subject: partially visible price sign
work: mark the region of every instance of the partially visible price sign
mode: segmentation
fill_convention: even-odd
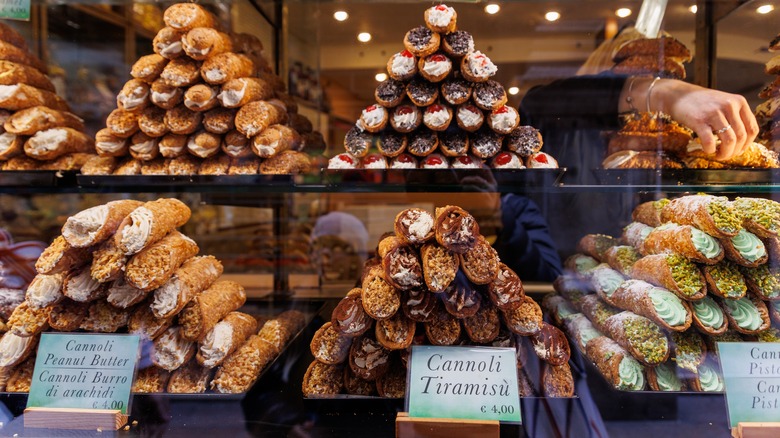
[[[30,17],[30,0],[0,0],[0,18],[29,21]]]

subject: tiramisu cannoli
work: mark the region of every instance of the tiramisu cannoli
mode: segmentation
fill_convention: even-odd
[[[741,228],[741,218],[735,209],[725,197],[717,197],[709,195],[690,195],[674,199],[664,206],[661,212],[662,222],[671,221],[685,225],[692,225],[710,235],[719,238],[736,236]]]
[[[493,303],[501,310],[511,310],[520,306],[523,302],[525,295],[522,282],[515,272],[503,263],[499,263],[496,276],[488,285],[488,296]]]
[[[218,154],[207,159],[203,160],[198,171],[198,174],[203,175],[226,175],[228,174],[231,158],[230,156]]]
[[[178,157],[170,159],[168,163],[168,175],[197,175],[201,161],[200,159],[189,154],[184,154]]]
[[[183,89],[175,86],[169,85],[164,81],[160,79],[158,79],[151,84],[150,91],[150,100],[157,106],[162,109],[170,109],[178,105],[182,102],[184,93]]]
[[[222,136],[201,130],[193,134],[188,138],[187,145],[187,150],[193,155],[200,158],[208,158],[217,154],[220,150],[222,142]]]
[[[487,284],[492,282],[497,276],[499,272],[499,261],[497,252],[483,236],[478,235],[472,248],[465,252],[459,254],[460,263],[460,267],[463,272],[470,281],[476,284]]]
[[[163,16],[164,21],[167,26],[179,31],[184,32],[197,27],[214,27],[216,23],[213,15],[200,5],[192,3],[179,3],[171,6],[166,9]]]
[[[77,330],[88,313],[89,303],[80,303],[66,298],[51,307],[47,320],[51,328],[60,331],[68,332]]]
[[[200,70],[200,74],[205,81],[210,84],[224,84],[234,79],[252,76],[255,69],[252,60],[246,56],[230,52],[226,52],[211,57],[204,62]]]
[[[200,78],[200,73],[201,63],[187,57],[180,57],[170,61],[160,74],[160,78],[166,85],[177,87],[188,87],[197,83]]]
[[[437,133],[431,130],[426,127],[422,127],[410,134],[408,139],[407,152],[418,157],[425,157],[429,155],[437,149],[439,144]]]
[[[429,82],[419,77],[416,77],[407,84],[406,93],[413,104],[419,107],[424,107],[433,104],[439,96],[439,87],[435,84]]]
[[[438,136],[439,140],[439,149],[442,153],[444,155],[448,157],[464,157],[467,155],[470,145],[470,141],[468,135],[464,132],[456,130],[448,130],[450,131],[440,133]],[[453,167],[457,167],[454,160],[453,162]]]
[[[192,359],[186,363],[172,373],[167,385],[167,393],[177,393],[192,394],[205,392],[210,381],[212,373],[211,369],[203,367]]]
[[[125,83],[125,84],[117,96],[117,107],[122,110],[132,112],[142,111],[150,102],[150,89],[149,84],[139,79],[132,79]]]
[[[199,246],[191,239],[175,230],[161,239],[146,246],[128,260],[125,270],[125,280],[133,286],[146,291],[151,291],[163,285],[173,276],[175,271],[186,261],[197,254]]]
[[[472,316],[463,319],[463,326],[469,338],[474,342],[483,344],[492,342],[498,336],[501,323],[498,309],[490,303],[483,301],[477,313]]]
[[[422,122],[422,116],[419,110],[415,105],[404,104],[395,107],[389,117],[390,123],[394,130],[400,133],[408,133],[414,131]]]
[[[196,355],[197,363],[206,368],[213,368],[222,364],[224,360],[240,347],[249,337],[257,332],[258,326],[257,320],[248,314],[235,311],[229,313],[210,330],[199,344],[198,351]]]
[[[158,79],[168,63],[168,60],[157,54],[141,56],[133,65],[131,68],[131,75],[132,77],[148,83],[152,83]]]
[[[187,126],[183,127],[185,114],[190,114],[183,111],[189,111],[182,106],[182,113],[177,112],[176,108],[167,111],[161,108],[154,106],[149,106],[143,111],[138,119],[138,124],[140,131],[150,137],[157,138],[166,135],[172,126],[178,130],[186,130]],[[171,125],[168,124],[169,120],[167,115],[170,111],[172,115],[170,119]],[[200,121],[199,116],[195,116],[196,123]]]
[[[91,277],[100,283],[104,283],[119,279],[123,274],[127,260],[127,256],[118,248],[114,239],[108,239],[92,251],[93,259],[90,270]]]
[[[146,300],[134,308],[128,321],[128,332],[139,335],[143,339],[153,340],[163,334],[172,324],[174,320],[174,316],[162,318],[157,318],[154,314],[151,307],[152,299],[148,295]]]
[[[165,392],[170,376],[169,372],[155,366],[149,366],[139,370],[137,377],[133,383],[131,391],[135,393],[161,393]]]
[[[302,383],[302,392],[304,397],[331,396],[341,393],[344,385],[344,371],[342,365],[330,365],[317,361],[313,361],[309,366],[304,376]]]
[[[153,160],[159,156],[158,139],[149,136],[142,132],[138,132],[132,136],[129,142],[129,147],[128,149],[131,157],[140,161],[147,162]]]
[[[402,211],[396,215],[394,223],[394,231],[399,238],[411,244],[420,244],[428,241],[433,238],[433,230],[434,220],[432,215],[424,210],[416,208],[411,208]]]
[[[70,128],[53,128],[44,131],[40,131],[26,141],[24,145],[24,150],[27,156],[40,160],[52,160],[64,155],[83,152],[94,152],[95,149],[94,140],[83,133]]]
[[[754,268],[766,263],[768,259],[768,253],[764,244],[756,235],[742,228],[736,236],[723,238],[719,239],[723,247],[727,258],[738,265],[750,268]]]
[[[399,292],[390,284],[384,278],[384,269],[380,266],[374,266],[369,271],[362,283],[362,304],[366,312],[373,318],[379,320],[389,318],[398,311],[400,304]]]
[[[518,306],[502,311],[502,315],[508,329],[514,333],[523,336],[531,335],[537,332],[541,329],[542,322],[542,311],[539,305],[533,299],[526,295]]]
[[[193,59],[201,61],[211,56],[230,51],[232,51],[232,40],[230,36],[213,28],[205,27],[197,27],[188,31],[181,39],[182,48],[187,56]]]
[[[393,287],[402,290],[406,290],[421,286],[423,282],[423,276],[421,264],[415,249],[396,236],[389,236],[379,242],[378,254],[382,261],[382,267],[385,280]]]
[[[270,158],[286,150],[296,150],[301,142],[301,137],[296,131],[287,126],[279,124],[273,124],[251,139],[250,145],[256,156],[263,158]]]
[[[543,364],[542,371],[542,391],[545,397],[573,397],[574,393],[574,381],[571,369],[567,361],[559,365],[554,365],[548,362]]]
[[[211,86],[204,84],[195,84],[188,88],[184,95],[184,105],[190,110],[198,112],[204,112],[214,108],[219,104],[217,97],[219,93],[219,88],[215,86]]]
[[[430,343],[434,345],[453,345],[459,341],[462,333],[462,329],[460,321],[454,316],[445,310],[443,305],[439,304],[434,311],[430,320],[424,323],[425,333]]]
[[[406,95],[405,88],[405,84],[401,81],[391,78],[390,78],[378,84],[374,94],[377,103],[385,107],[394,107],[401,103],[401,102]]]
[[[404,50],[393,55],[387,62],[387,70],[390,77],[398,81],[406,81],[412,78],[417,72],[417,61],[414,55],[409,50]]]
[[[52,92],[37,88],[24,84],[16,84],[12,85],[0,85],[0,108],[14,111],[21,110],[37,106],[44,106],[61,111],[68,111],[68,106],[62,98]]]
[[[708,335],[713,336],[719,335],[724,333],[728,330],[729,322],[724,312],[714,299],[709,296],[690,304],[692,312],[692,320],[695,327],[701,332]]]
[[[530,338],[534,351],[539,358],[549,364],[555,366],[560,366],[567,363],[570,357],[570,349],[568,341],[565,334],[561,330],[554,326],[542,321],[542,326],[539,331],[533,334]]]
[[[178,321],[182,328],[182,335],[185,339],[194,340],[201,342],[220,320],[243,305],[246,300],[246,294],[243,287],[236,282],[224,280],[213,283],[210,287],[194,297],[185,307],[179,315]]]
[[[780,300],[780,271],[776,268],[771,268],[767,265],[763,265],[756,268],[741,268],[748,290],[758,297],[770,301]]]
[[[320,327],[314,335],[310,344],[312,354],[316,360],[322,363],[332,365],[341,364],[347,360],[352,342],[352,338],[345,336],[340,332],[334,328],[330,322],[326,322],[323,326]]]
[[[159,337],[154,340],[154,347],[152,355],[152,363],[158,367],[170,371],[176,370],[193,357],[196,349],[196,343],[186,339],[182,335],[180,327],[175,326],[169,328]]]
[[[459,256],[434,242],[430,242],[423,245],[420,250],[422,261],[422,270],[426,286],[430,291],[435,293],[444,291],[455,278],[460,263]]]
[[[238,112],[235,119],[236,129],[247,137],[252,137],[260,133],[272,125],[285,123],[287,119],[287,113],[275,105],[265,101],[256,101],[244,105]]]
[[[250,102],[269,99],[273,96],[274,92],[270,84],[259,78],[243,77],[228,81],[222,85],[221,91],[217,97],[221,104],[227,108],[239,108]]]
[[[401,365],[400,360],[394,359],[390,368],[386,373],[376,379],[376,385],[377,391],[380,397],[389,398],[396,398],[401,399],[405,397],[407,372],[405,367]]]
[[[377,384],[363,379],[356,376],[349,366],[344,367],[344,388],[347,393],[353,395],[358,395],[369,396],[376,395],[377,391]]]
[[[189,137],[187,135],[171,134],[166,134],[165,136],[161,137],[157,145],[161,156],[165,158],[174,158],[179,157],[185,154],[187,150],[187,142]]]
[[[769,199],[738,197],[731,203],[737,211],[741,212],[743,220],[742,225],[750,232],[762,238],[772,238],[777,236],[780,231],[780,203]]]
[[[435,317],[434,313],[439,304],[439,297],[434,293],[423,288],[417,288],[402,292],[401,308],[404,314],[410,319],[417,322],[429,322]]]
[[[675,254],[657,254],[644,257],[635,262],[631,270],[632,277],[667,289],[683,299],[689,301],[696,301],[706,296],[706,284],[703,276],[695,264],[682,256]]]
[[[7,60],[0,60],[0,72],[2,72],[2,77],[0,77],[0,85],[5,85],[24,84],[47,91],[56,92],[52,83],[45,74],[31,66]]]
[[[24,154],[24,144],[26,141],[25,137],[12,134],[8,132],[0,133],[0,161],[5,161]]]
[[[599,370],[612,387],[620,390],[639,391],[645,389],[645,384],[644,367],[631,356],[626,350],[613,340],[606,336],[601,336],[588,342],[586,349],[586,354],[588,358]]]
[[[441,53],[434,53],[420,58],[418,62],[418,70],[421,76],[432,83],[437,83],[442,81],[449,75],[452,70],[452,61],[445,55]]]
[[[181,56],[183,52],[182,43],[182,37],[184,33],[176,29],[169,27],[164,27],[159,30],[153,40],[152,47],[155,53],[167,59],[173,59]]]
[[[40,131],[44,131],[52,128],[65,127],[74,129],[80,131],[84,131],[84,123],[82,119],[67,111],[61,111],[42,106],[36,106],[15,112],[3,124],[4,129],[9,133],[19,135],[33,135]]]
[[[479,227],[475,219],[467,212],[461,208],[456,206],[444,206],[446,207],[437,208],[434,223],[434,231],[436,240],[439,244],[456,253],[463,254],[475,246],[479,232]]]
[[[439,34],[424,26],[418,26],[408,31],[404,38],[404,47],[413,54],[418,57],[425,57],[435,52],[440,47],[440,38]]]
[[[39,257],[35,265],[37,273],[52,275],[50,274],[62,273],[81,266],[90,260],[91,254],[89,250],[84,248],[75,248],[70,245],[63,236],[60,235],[47,247]]]
[[[126,255],[133,255],[164,237],[173,230],[187,222],[191,214],[190,209],[179,200],[171,198],[164,198],[148,202],[134,210],[121,223],[115,235],[118,246]]]
[[[197,294],[211,286],[222,273],[223,269],[222,264],[212,256],[194,257],[182,264],[168,281],[154,292],[154,300],[151,306],[154,315],[158,318],[165,318],[178,314]]]
[[[617,307],[634,312],[651,320],[663,328],[670,331],[686,331],[692,323],[692,313],[688,304],[672,293],[662,288],[654,286],[641,280],[628,280],[620,285],[610,297],[610,302]]]
[[[354,288],[340,301],[332,312],[331,323],[333,328],[344,336],[351,337],[355,337],[363,334],[372,326],[373,322],[372,318],[366,313],[362,305],[361,289]]]

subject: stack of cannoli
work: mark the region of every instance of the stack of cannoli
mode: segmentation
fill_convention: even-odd
[[[308,119],[297,112],[297,104],[284,92],[284,83],[273,73],[263,54],[263,46],[257,38],[247,34],[230,35],[222,31],[215,17],[201,5],[190,3],[173,4],[164,13],[165,27],[158,32],[153,42],[154,54],[143,56],[132,66],[131,77],[117,96],[117,108],[107,117],[106,127],[96,134],[97,157],[88,163],[82,173],[96,175],[219,175],[288,174],[305,172],[309,167],[309,157],[300,151],[308,144],[321,141]]]
[[[84,121],[71,113],[68,104],[57,95],[53,84],[46,75],[46,67],[38,58],[31,54],[23,38],[8,25],[0,23],[0,170],[9,171],[54,170],[79,170],[95,153],[94,140],[84,133]]]
[[[645,389],[678,391],[684,388],[700,391],[721,391],[723,387],[716,360],[716,342],[750,340],[775,341],[780,320],[780,203],[764,198],[727,198],[701,194],[648,202],[638,205],[632,213],[633,222],[626,226],[621,237],[585,235],[578,246],[580,253],[566,259],[567,274],[553,283],[557,293],[545,298],[544,303],[554,322],[561,327],[617,389]],[[619,353],[625,368],[641,372],[621,375],[620,366],[612,357]],[[608,337],[592,345],[592,340]]]
[[[527,396],[541,394],[552,397],[571,397],[574,391],[573,377],[568,364],[570,349],[565,335],[557,328],[543,321],[541,307],[524,292],[522,281],[513,271],[500,261],[496,252],[480,233],[478,224],[471,214],[456,205],[437,208],[434,214],[419,208],[406,209],[396,215],[393,233],[381,239],[378,245],[378,257],[366,261],[360,286],[349,291],[333,310],[330,321],[321,326],[309,344],[314,358],[303,379],[302,390],[306,397],[325,397],[340,393],[397,398],[404,396],[407,360],[413,345],[473,345],[511,347],[516,349],[520,395]],[[540,361],[539,366],[528,367],[528,343]]]
[[[628,41],[616,49],[612,57],[615,64],[612,69],[615,73],[630,76],[654,76],[678,79],[685,79],[686,75],[684,63],[690,62],[692,58],[690,50],[680,41],[670,36],[662,36],[658,38],[639,38]]]
[[[364,109],[356,123],[344,137],[345,152],[330,158],[329,169],[353,169],[422,168],[426,169],[471,168],[521,169],[526,168],[558,168],[557,160],[541,150],[543,143],[541,134],[534,127],[522,125],[517,109],[507,105],[507,95],[502,85],[492,78],[498,69],[485,53],[475,49],[473,37],[469,32],[457,28],[457,11],[443,3],[428,8],[424,14],[425,24],[409,30],[403,39],[404,49],[392,55],[387,63],[388,79],[378,85],[375,92],[375,103]]]
[[[148,346],[144,351],[151,351],[151,366],[140,370],[132,389],[137,392],[160,392],[195,393],[209,390],[230,393],[246,391],[305,323],[304,315],[297,311],[288,311],[262,324],[253,316],[239,311],[246,299],[244,288],[234,281],[220,280],[223,266],[214,256],[198,255],[198,244],[175,229],[187,223],[191,213],[189,207],[175,199],[160,199],[153,201],[118,200],[86,209],[68,218],[62,228],[62,232],[42,253],[35,264],[36,274],[21,301],[0,293],[0,312],[13,308],[8,316],[7,331],[0,340],[0,376],[8,376],[6,391],[27,391],[34,363],[33,354],[39,335],[46,330],[107,333],[126,332],[139,335]]]
[[[760,131],[758,141],[765,145],[769,150],[780,153],[780,34],[769,43],[769,50],[774,56],[765,64],[765,74],[773,76],[773,80],[768,84],[759,92],[758,97],[765,100],[755,108],[755,113],[759,125]]]
[[[6,332],[8,328],[6,322],[16,308],[24,301],[26,289],[35,276],[35,261],[46,246],[45,242],[29,241],[14,243],[13,236],[4,229],[0,227],[0,333]]]

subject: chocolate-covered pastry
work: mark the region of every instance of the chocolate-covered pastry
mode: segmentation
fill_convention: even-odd
[[[442,294],[443,301],[446,311],[459,319],[472,316],[477,313],[481,305],[482,300],[482,296],[474,284],[469,281],[463,273],[459,271],[454,281],[446,288]]]
[[[410,100],[418,107],[423,107],[433,104],[438,97],[439,93],[439,89],[437,85],[416,76],[406,87],[406,93]]]
[[[500,263],[497,252],[484,237],[479,235],[475,241],[474,246],[464,253],[459,254],[461,269],[468,279],[476,284],[486,284],[490,283],[497,277]]]
[[[424,323],[425,328],[425,332],[430,343],[434,345],[453,345],[460,339],[461,333],[461,325],[459,320],[444,309],[444,305],[438,305],[434,312],[433,317],[430,321]]]
[[[418,287],[423,284],[422,269],[419,258],[416,251],[409,245],[405,244],[403,240],[395,236],[390,236],[380,241],[378,254],[382,259],[382,266],[385,280],[391,285],[397,289],[406,290]]]
[[[523,157],[527,157],[537,152],[542,148],[543,142],[542,136],[538,130],[531,126],[518,126],[509,133],[505,138],[507,148],[512,151]]]
[[[377,147],[382,154],[387,157],[396,157],[405,151],[407,146],[407,137],[404,135],[390,130],[386,130],[380,134],[379,140]]]
[[[550,363],[545,363],[542,370],[542,386],[545,397],[572,397],[574,394],[574,382],[571,370],[567,362],[558,365],[554,365]]]
[[[473,342],[484,344],[492,342],[498,336],[501,324],[501,322],[498,309],[491,303],[483,300],[479,309],[475,315],[463,319],[463,326],[468,336]]]
[[[436,132],[424,127],[422,127],[410,134],[408,142],[407,151],[413,155],[420,157],[424,157],[430,154],[437,149],[439,141]]]
[[[355,374],[349,366],[344,366],[344,375],[343,379],[344,383],[344,388],[348,394],[354,395],[371,396],[376,394],[376,383],[368,381],[357,376]]]
[[[499,153],[502,147],[503,141],[503,136],[489,129],[484,128],[472,134],[471,133],[470,146],[470,151],[475,156],[482,159],[488,159]]]
[[[417,288],[406,291],[402,293],[401,308],[404,314],[410,319],[417,322],[427,322],[432,320],[434,311],[437,307],[439,299],[437,295],[422,288]]]
[[[386,349],[376,340],[368,336],[361,336],[353,341],[349,354],[349,366],[355,375],[367,381],[375,381],[377,377],[383,375],[388,369],[390,365],[390,351]]]
[[[467,212],[459,207],[450,205],[436,209],[436,215],[434,225],[435,237],[437,242],[441,245],[456,253],[461,254],[465,253],[475,245],[479,231],[479,227],[477,221]]]
[[[507,100],[507,96],[503,87],[498,81],[489,80],[485,82],[476,84],[472,94],[475,104],[480,108],[484,110],[492,111],[506,104]]]
[[[414,320],[407,318],[404,312],[397,312],[391,318],[385,319],[377,322],[375,326],[375,333],[377,341],[389,350],[399,350],[408,348],[412,343],[414,337],[416,324]]]
[[[494,280],[488,284],[488,296],[493,303],[501,310],[509,310],[518,307],[522,304],[525,295],[521,279],[516,273],[503,263],[500,263],[498,267],[498,273]]]
[[[565,334],[557,328],[543,321],[540,330],[533,334],[530,338],[535,352],[539,358],[554,366],[559,366],[567,363],[570,357],[570,348]]]
[[[373,325],[373,320],[365,311],[362,304],[361,291],[358,287],[350,291],[337,305],[332,313],[331,320],[332,327],[341,334],[348,337],[355,337],[363,334]]]
[[[385,107],[393,107],[398,105],[406,95],[406,91],[405,84],[401,81],[389,78],[378,85],[375,91],[376,102]]]
[[[439,149],[445,156],[452,157],[459,157],[464,156],[468,153],[470,142],[468,135],[464,132],[457,130],[449,130],[438,134],[439,142]]]
[[[326,322],[314,335],[310,344],[310,348],[313,356],[320,362],[327,364],[334,365],[342,363],[348,358],[352,340],[352,338],[345,336],[334,328],[330,322]]]

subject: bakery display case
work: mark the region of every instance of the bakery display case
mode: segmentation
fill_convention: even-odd
[[[396,413],[404,410],[406,363],[411,345],[489,345],[515,347],[523,425],[501,425],[501,436],[728,435],[729,427],[716,342],[779,342],[778,166],[777,12],[759,2],[668,1],[659,38],[637,37],[639,5],[616,17],[617,2],[498,2],[496,14],[484,3],[353,2],[236,0],[179,4],[136,2],[33,4],[30,23],[2,21],[6,60],[29,67],[16,82],[0,82],[0,87],[30,87],[45,93],[1,92],[0,224],[12,237],[0,239],[0,402],[0,434],[31,436],[41,431],[24,428],[23,414],[36,357],[30,354],[41,331],[141,333],[146,339],[135,382],[130,422],[118,435],[222,434],[270,436],[394,434]],[[682,122],[649,110],[651,98],[670,77],[743,96],[760,125],[756,141],[730,161],[703,152],[703,140]],[[578,124],[574,112],[631,87],[641,91],[628,115],[606,110],[608,122]],[[127,230],[144,221],[139,207],[164,226],[150,225],[149,239],[132,247]],[[594,77],[621,77],[618,90],[590,81]],[[109,225],[104,231],[79,238],[92,220]],[[37,105],[17,104],[31,95]]]

